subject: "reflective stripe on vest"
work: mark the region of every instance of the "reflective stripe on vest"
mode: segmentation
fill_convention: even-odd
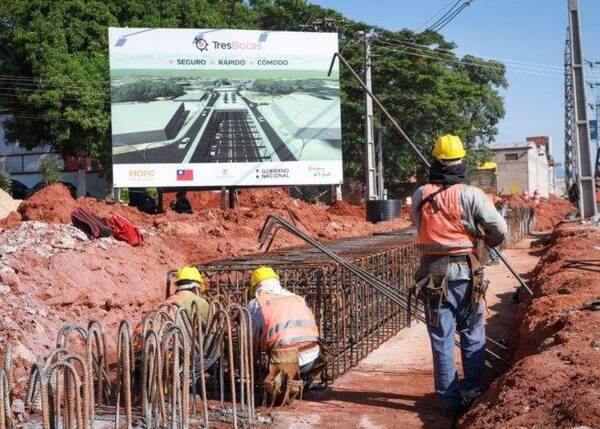
[[[261,349],[265,351],[274,348],[285,346],[296,345],[300,346],[309,343],[318,341],[318,329],[312,312],[301,297],[295,295],[283,296],[263,293],[259,294],[257,298],[264,321],[263,329],[260,342]]]
[[[462,222],[462,208],[460,200],[462,190],[465,185],[457,184],[436,195],[434,199],[435,203],[424,204],[419,214],[420,218],[418,236],[418,244],[422,254],[431,255],[447,255],[474,252],[474,239],[465,228]],[[422,200],[439,189],[439,185],[427,184],[422,187]]]

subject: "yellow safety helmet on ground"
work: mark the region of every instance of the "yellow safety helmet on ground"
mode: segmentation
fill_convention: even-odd
[[[250,299],[254,298],[256,293],[257,285],[261,282],[268,279],[274,279],[278,280],[279,277],[274,270],[270,267],[264,266],[260,266],[254,270],[251,274],[251,285],[248,291],[248,294]]]
[[[465,157],[466,153],[461,140],[458,136],[448,134],[439,137],[436,142],[432,153],[434,157],[440,160],[451,160],[463,158]]]
[[[177,271],[175,282],[177,285],[181,282],[195,282],[199,284],[200,290],[203,293],[206,289],[203,278],[201,274],[197,268],[192,266],[186,266]]]

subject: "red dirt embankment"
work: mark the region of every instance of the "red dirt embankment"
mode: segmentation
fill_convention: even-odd
[[[551,195],[548,199],[544,199],[538,203],[534,203],[532,199],[526,200],[521,196],[514,195],[502,196],[508,207],[523,206],[534,208],[535,218],[534,231],[548,231],[554,228],[557,223],[565,218],[565,216],[571,212],[575,211],[575,208],[568,200]]]
[[[533,299],[527,298],[520,306],[516,322],[514,364],[511,370],[496,380],[485,394],[462,420],[462,427],[485,428],[501,428],[547,427],[570,428],[578,426],[600,427],[600,311],[583,310],[584,303],[600,296],[600,230],[572,224],[563,224],[554,231],[551,245],[537,265],[532,283],[535,295]]]
[[[289,219],[291,211],[308,232],[323,241],[409,226],[408,220],[400,219],[375,225],[364,221],[363,208],[344,204],[331,207],[312,205],[293,199],[283,189],[244,190],[239,193],[239,206],[234,210],[219,210],[219,194],[210,192],[188,192],[188,196],[195,210],[194,214],[178,214],[169,210],[165,214],[150,216],[128,206],[108,204],[88,198],[73,199],[65,187],[59,184],[44,188],[18,207],[23,223],[16,213],[6,225],[0,225],[0,352],[7,343],[13,346],[16,365],[15,385],[25,386],[27,374],[25,368],[53,347],[59,328],[67,323],[85,324],[91,318],[98,318],[106,327],[110,348],[115,346],[115,332],[121,319],[126,318],[132,322],[139,320],[142,312],[151,309],[164,297],[164,284],[167,271],[188,264],[258,252],[257,236],[267,216],[275,213]],[[102,218],[117,212],[141,226],[146,241],[136,248],[111,239],[89,241],[76,230],[63,224],[71,222],[70,215],[73,209],[80,206],[87,208]],[[302,243],[296,238],[281,232],[273,244],[275,248]]]

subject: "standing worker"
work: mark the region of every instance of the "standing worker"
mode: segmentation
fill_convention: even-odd
[[[319,337],[318,328],[313,314],[303,298],[283,288],[275,271],[271,267],[260,266],[251,273],[251,284],[248,294],[249,301],[248,308],[252,321],[254,345],[269,356],[268,374],[263,381],[264,388],[273,397],[273,403],[279,394],[284,394],[283,403],[301,395],[305,382],[301,379],[306,379],[308,385],[320,374],[325,364],[318,341]]]
[[[454,416],[483,390],[482,378],[485,360],[485,332],[482,301],[487,284],[483,279],[483,270],[479,263],[476,247],[480,226],[485,234],[485,243],[493,248],[503,242],[507,229],[506,222],[480,189],[466,184],[467,172],[464,158],[466,153],[459,137],[445,134],[437,139],[433,152],[435,160],[431,167],[428,183],[418,188],[413,195],[411,217],[417,229],[421,260],[419,269],[416,275],[417,291],[425,304],[427,327],[432,347],[435,388],[445,415]],[[454,358],[455,329],[459,331],[464,378],[459,379]]]

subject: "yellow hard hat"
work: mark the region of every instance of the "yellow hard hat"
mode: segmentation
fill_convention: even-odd
[[[450,160],[455,159],[464,158],[466,154],[461,139],[457,136],[448,134],[439,137],[436,142],[432,153],[435,158],[442,160]]]
[[[186,266],[178,270],[175,281],[177,285],[180,281],[192,281],[198,283],[200,286],[200,290],[203,291],[206,289],[202,276],[197,268],[192,266]]]
[[[251,274],[251,285],[248,291],[248,299],[252,299],[255,298],[258,283],[268,279],[279,279],[278,275],[275,272],[271,267],[264,266],[260,266],[254,270]]]
[[[253,271],[251,275],[251,286],[254,287],[259,283],[265,280],[270,279],[279,279],[278,275],[275,272],[271,267],[264,266],[260,266]]]

